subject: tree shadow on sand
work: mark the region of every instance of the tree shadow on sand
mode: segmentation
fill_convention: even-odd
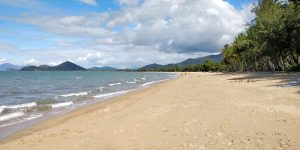
[[[245,73],[225,73],[222,75],[238,75],[242,77],[238,77],[227,79],[234,82],[255,82],[262,81],[277,80],[276,84],[270,86],[272,86],[285,88],[294,87],[300,87],[299,81],[300,79],[300,73],[294,73],[278,72],[272,73],[274,72],[249,72]],[[299,94],[300,94],[300,90],[296,92]],[[219,75],[221,74],[216,74]],[[298,82],[297,80],[298,78]]]

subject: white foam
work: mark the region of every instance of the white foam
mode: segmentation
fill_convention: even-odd
[[[94,89],[98,90],[103,91],[103,89],[106,87],[98,87]]]
[[[76,77],[76,79],[82,79],[84,77]]]
[[[24,119],[26,121],[38,118],[42,116],[44,116],[40,114],[38,115],[32,115]]]
[[[65,97],[78,96],[88,95],[88,92],[81,92],[77,93],[73,93],[61,95],[59,96]]]
[[[0,122],[3,121],[9,120],[10,119],[19,117],[24,115],[24,113],[22,112],[16,112],[8,114],[1,116],[0,117]]]
[[[146,86],[156,83],[169,80],[170,79],[165,79],[163,80],[153,81],[142,84],[141,86]]]
[[[4,106],[0,106],[0,112],[1,114],[4,109]]]
[[[123,83],[118,82],[116,83],[108,84],[111,86],[117,85],[121,85]]]
[[[1,125],[0,127],[4,127],[16,124],[24,122],[30,120],[38,118],[42,116],[43,115],[32,115],[20,121],[15,122]]]
[[[28,107],[32,107],[37,105],[36,102],[30,102],[32,103],[28,103],[13,105],[6,105],[0,106],[3,108],[1,112],[2,112],[4,108],[14,109]],[[0,109],[1,111],[1,107]]]
[[[146,78],[141,78],[142,80],[146,80]]]
[[[136,81],[126,81],[126,83],[132,84],[136,83]]]
[[[69,102],[65,102],[61,103],[51,104],[51,107],[54,108],[63,107],[68,106],[73,104],[73,102],[71,101]]]
[[[109,97],[116,95],[126,94],[127,93],[131,91],[119,91],[121,92],[117,92],[102,94],[94,96],[94,98],[98,98]]]

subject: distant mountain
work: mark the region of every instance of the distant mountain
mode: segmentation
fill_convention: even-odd
[[[86,69],[73,63],[69,61],[67,61],[59,65],[55,66],[42,65],[38,66],[30,66],[24,67],[20,70],[23,71],[82,71],[86,70]]]
[[[157,69],[165,67],[183,66],[187,66],[195,64],[201,64],[205,63],[205,61],[210,59],[211,60],[216,61],[214,62],[219,62],[223,59],[223,55],[221,54],[217,54],[219,55],[210,55],[206,56],[193,59],[191,59],[191,58],[181,62],[173,64],[162,65],[158,64],[150,64],[140,68],[140,69],[144,70],[142,69]]]
[[[14,70],[18,70],[22,67],[8,63],[2,63],[4,64],[0,64],[0,71]]]
[[[164,67],[164,66],[159,64],[153,63],[155,64],[150,64],[140,68],[141,69],[158,69]]]
[[[102,67],[93,67],[88,69],[88,70],[93,71],[115,71],[119,69],[112,67],[108,66],[104,66]]]
[[[86,69],[69,61],[67,61],[57,66],[51,67],[55,70],[62,71],[75,71],[82,70],[80,71],[85,70],[86,70]]]
[[[223,59],[223,55],[221,54],[217,54],[219,55],[210,55],[202,57],[197,58],[195,59],[191,59],[191,58],[176,64],[178,66],[186,66],[194,64],[201,64],[205,63],[205,61],[210,59],[211,60],[216,61],[214,62],[219,62]]]

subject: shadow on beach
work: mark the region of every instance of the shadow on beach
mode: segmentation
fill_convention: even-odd
[[[235,82],[246,82],[251,83],[249,82],[268,81],[274,81],[276,80],[273,85],[269,85],[271,86],[283,88],[294,87],[300,87],[300,73],[295,73],[277,72],[248,72],[244,73],[225,73],[222,75],[236,75],[240,77],[236,77],[228,79],[229,80]],[[296,93],[300,94],[300,90]],[[216,75],[220,75],[222,74],[218,74]]]

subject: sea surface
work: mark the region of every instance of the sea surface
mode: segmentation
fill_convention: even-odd
[[[25,127],[25,125],[19,126],[27,122],[33,122],[38,119],[62,112],[67,112],[71,110],[116,96],[121,95],[140,88],[146,87],[152,84],[170,79],[176,77],[176,74],[166,73],[155,73],[133,72],[108,72],[86,71],[62,72],[57,71],[34,72],[13,71],[9,72],[0,72],[0,138],[9,135],[14,130],[20,129]],[[10,133],[9,130],[13,130]]]

